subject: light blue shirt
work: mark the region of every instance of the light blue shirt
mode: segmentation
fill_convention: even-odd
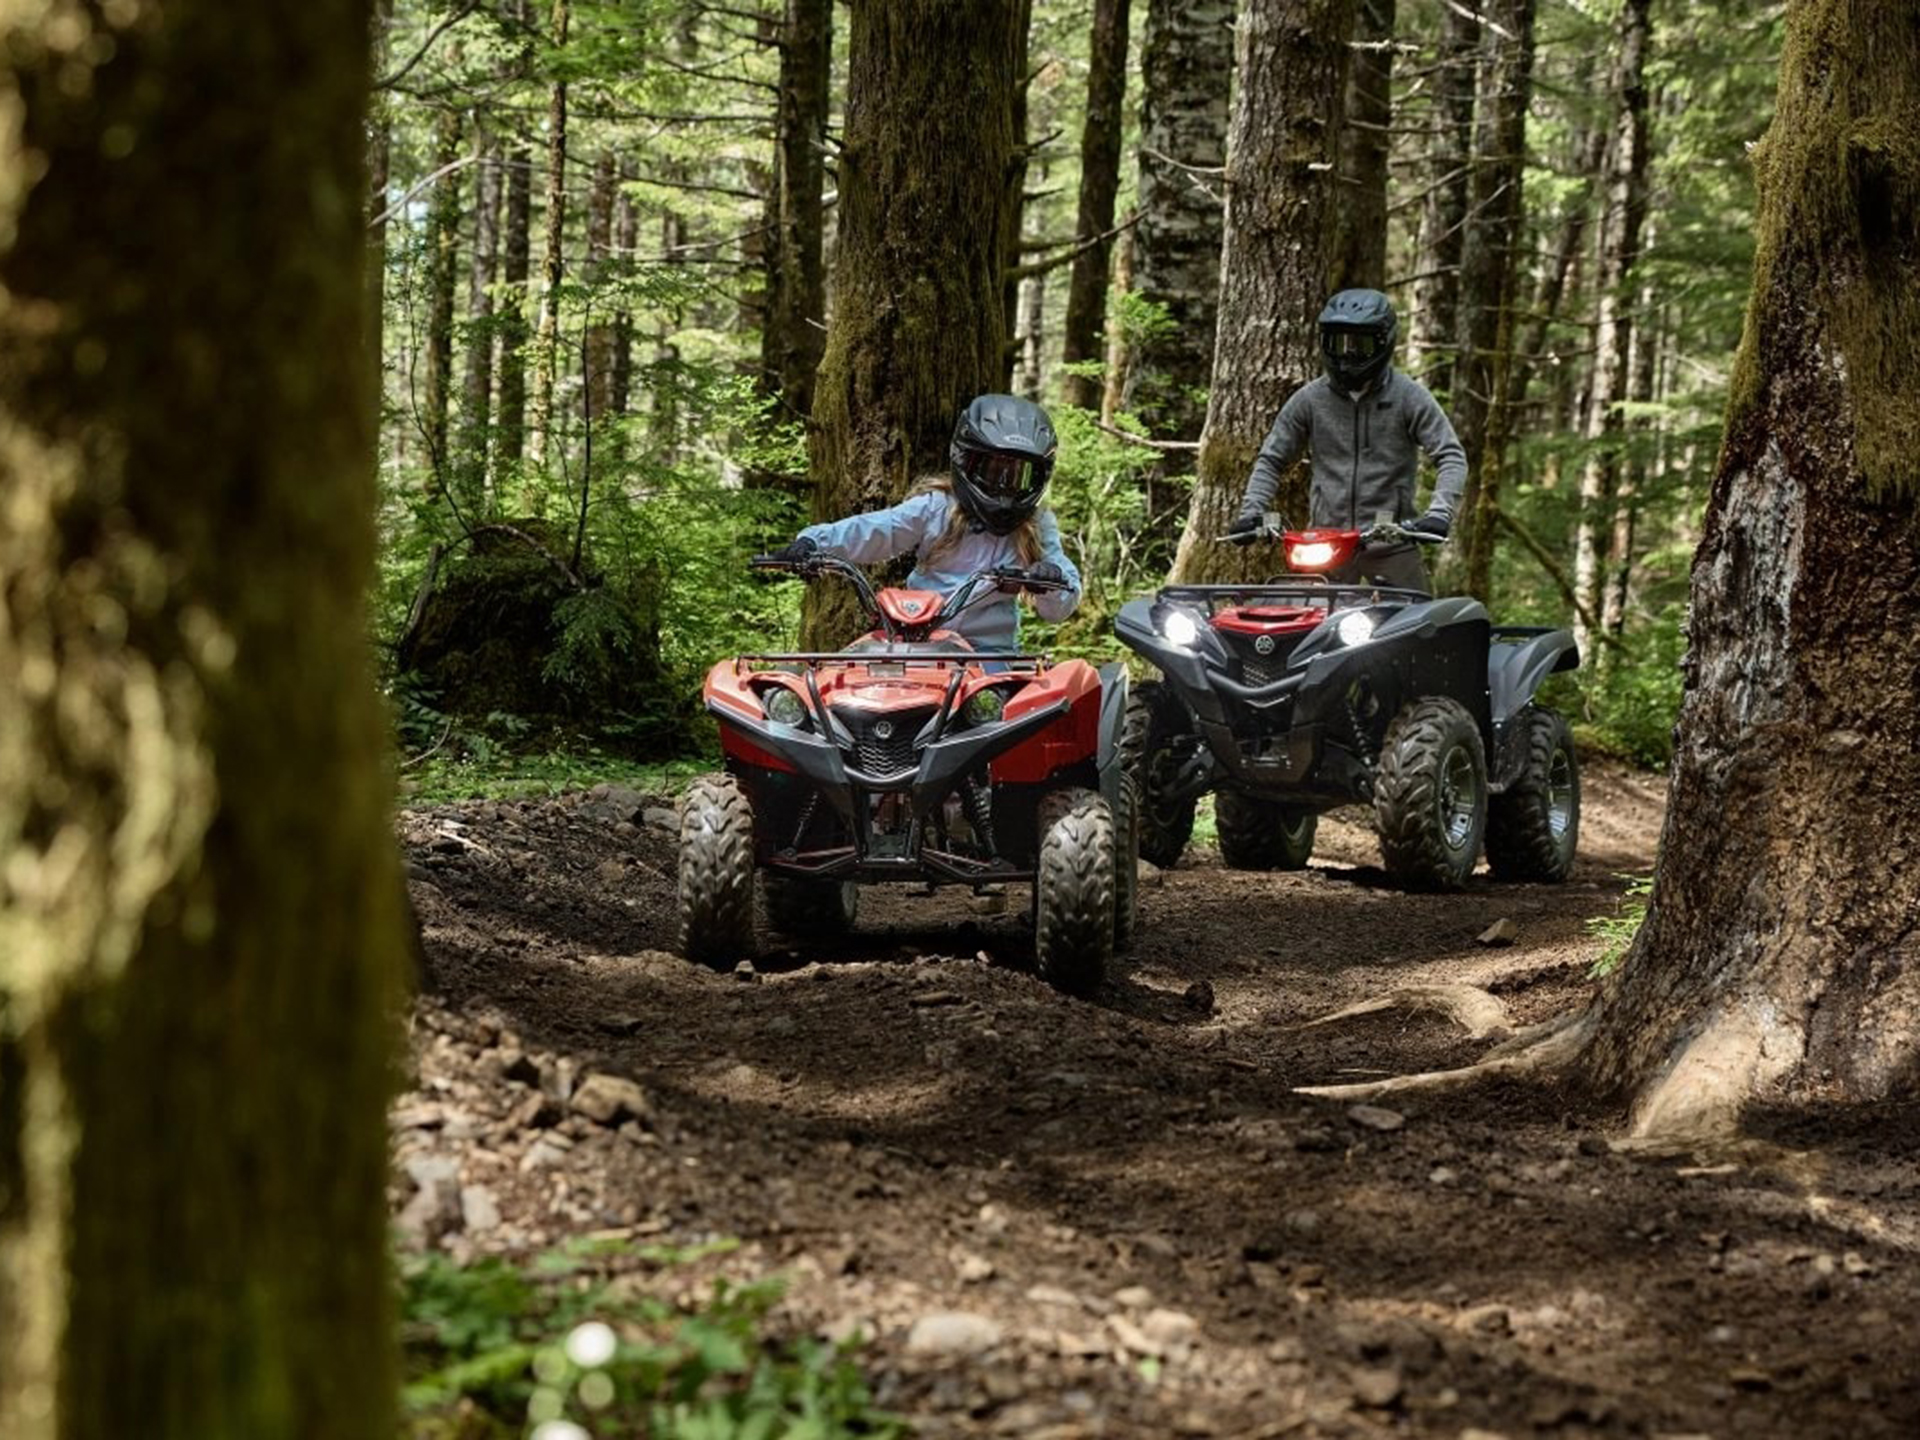
[[[955,501],[944,492],[920,492],[892,508],[810,526],[800,532],[825,552],[862,564],[878,563],[915,551],[921,556],[906,583],[909,588],[935,591],[949,598],[971,576],[984,569],[1021,565],[1013,535],[999,536],[971,523],[954,545],[929,562],[924,551],[946,532]],[[1018,648],[1019,617],[1014,594],[991,591],[971,605],[949,628],[982,651],[1004,651]],[[1049,509],[1036,514],[1041,559],[1058,566],[1071,589],[1028,595],[1037,614],[1049,621],[1063,620],[1074,611],[1080,600],[1081,576],[1060,545],[1058,521]]]

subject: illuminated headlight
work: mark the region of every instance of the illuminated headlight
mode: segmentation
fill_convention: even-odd
[[[1341,643],[1348,646],[1356,646],[1370,639],[1376,627],[1376,619],[1364,609],[1347,612],[1336,624],[1336,633]]]
[[[972,695],[965,703],[962,713],[965,723],[971,726],[981,726],[996,723],[1002,718],[1005,708],[1005,697],[996,689],[983,689]]]
[[[797,695],[785,687],[773,686],[763,691],[761,697],[764,710],[770,719],[778,723],[791,726],[800,726],[806,722],[807,708]]]
[[[1174,645],[1183,648],[1191,648],[1199,638],[1200,626],[1195,617],[1187,611],[1175,609],[1168,612],[1163,620],[1162,631],[1166,639]]]
[[[1290,566],[1295,569],[1309,570],[1328,567],[1335,558],[1336,548],[1331,542],[1319,541],[1294,545],[1290,548],[1288,557]]]

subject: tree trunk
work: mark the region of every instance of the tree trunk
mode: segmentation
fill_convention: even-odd
[[[533,374],[528,410],[530,460],[536,474],[543,473],[552,461],[551,433],[555,428],[554,395],[559,365],[558,345],[560,289],[564,279],[568,84],[558,79],[551,86],[548,113],[548,154],[544,252],[540,305],[533,343]],[[556,50],[565,48],[570,20],[570,0],[553,0],[551,31]],[[529,512],[537,513],[541,502],[536,487],[527,487]]]
[[[1480,37],[1479,8],[1462,4],[1443,6],[1442,35],[1434,82],[1433,129],[1417,251],[1417,274],[1406,361],[1409,372],[1419,376],[1444,404],[1453,398],[1458,330],[1458,304],[1471,182],[1476,63]]]
[[[1613,532],[1609,549],[1610,558],[1599,613],[1603,630],[1617,638],[1624,633],[1632,570],[1633,548],[1650,468],[1644,435],[1648,424],[1642,419],[1630,419],[1622,429],[1629,447],[1622,461],[1621,477],[1615,499]],[[1654,399],[1658,352],[1664,339],[1645,318],[1652,301],[1649,289],[1641,289],[1639,305],[1643,319],[1635,325],[1628,399],[1637,406],[1647,406]],[[1605,660],[1613,654],[1609,646],[1597,658]]]
[[[486,514],[485,482],[494,364],[494,280],[498,269],[502,187],[499,142],[495,136],[482,136],[476,148],[474,241],[469,270],[468,320],[463,387],[462,436],[456,461],[457,488],[462,510],[471,521]]]
[[[1019,348],[1020,362],[1016,378],[1018,391],[1028,398],[1038,401],[1041,397],[1043,382],[1043,347],[1045,316],[1046,274],[1027,275],[1021,282],[1016,336]]]
[[[1062,360],[1068,365],[1103,359],[1102,332],[1105,321],[1116,195],[1118,190],[1130,0],[1095,0],[1091,35],[1088,98],[1080,155],[1081,170],[1076,237],[1081,248],[1071,263]],[[1069,374],[1064,384],[1066,401],[1086,409],[1098,409],[1103,386],[1098,376]]]
[[[369,106],[367,150],[367,180],[369,215],[365,282],[366,344],[369,360],[366,370],[376,427],[383,416],[385,407],[385,283],[392,127],[391,109],[384,96],[374,95]],[[393,21],[393,0],[373,0],[369,74],[379,74],[385,70]]]
[[[632,397],[634,320],[629,304],[623,298],[618,307],[614,324],[610,373],[609,414],[623,418],[630,412]],[[635,263],[639,232],[638,208],[628,187],[623,184],[616,202],[613,241],[616,264],[629,268]],[[629,182],[637,177],[637,166],[630,160],[621,164],[621,180]]]
[[[1112,425],[1116,413],[1122,408],[1125,382],[1130,369],[1129,337],[1126,326],[1115,325],[1109,328],[1104,383],[1100,411],[1103,422]],[[1134,280],[1134,246],[1133,231],[1139,215],[1136,210],[1129,213],[1127,228],[1119,235],[1115,254],[1112,287],[1114,295],[1124,297],[1132,292]],[[1153,476],[1158,474],[1157,470],[1149,475],[1148,490],[1150,502],[1153,494]],[[1150,505],[1148,519],[1155,513]]]
[[[449,171],[460,159],[462,118],[458,110],[446,109],[436,119],[433,169],[441,174],[433,186],[428,218],[428,317],[424,395],[420,404],[419,426],[430,460],[436,498],[445,499],[453,473],[448,445],[453,369],[453,336],[460,219],[460,187],[457,175]]]
[[[1341,139],[1341,188],[1332,282],[1335,289],[1383,287],[1386,279],[1387,202],[1392,104],[1392,72],[1396,14],[1396,0],[1357,0],[1347,103],[1347,120]]]
[[[1920,6],[1908,0],[1865,6],[1833,0],[1799,0],[1789,7],[1776,117],[1755,155],[1759,187],[1754,285],[1706,527],[1693,570],[1686,679],[1661,858],[1647,920],[1597,1013],[1588,1062],[1600,1083],[1632,1098],[1635,1130],[1659,1138],[1725,1131],[1748,1100],[1841,1104],[1909,1095],[1920,1076],[1920,766],[1920,716],[1911,679],[1920,667],[1920,489],[1912,460],[1920,441],[1920,278],[1912,247],[1920,226]]]
[[[1012,105],[1021,3],[1009,0],[854,0],[851,10],[849,81],[835,277],[835,312],[817,385],[810,448],[816,518],[836,517],[898,501],[914,478],[945,469],[955,415],[973,396],[1001,388],[1007,375],[1001,292],[1005,268],[1003,228],[980,219],[1001,214],[1004,181],[1013,159]],[[853,634],[859,621],[846,586],[809,587],[804,634],[810,648],[837,643]]]
[[[588,213],[588,253],[586,279],[592,293],[593,320],[585,335],[585,384],[588,412],[597,425],[611,410],[613,356],[613,305],[598,290],[608,282],[612,251],[617,169],[612,151],[604,150],[597,156]]]
[[[1620,410],[1626,394],[1632,327],[1632,287],[1646,205],[1647,149],[1647,92],[1644,76],[1650,33],[1650,0],[1629,0],[1622,12],[1615,90],[1618,106],[1606,213],[1603,217],[1595,287],[1598,300],[1595,360],[1587,426],[1589,449],[1582,468],[1579,515],[1575,534],[1574,581],[1576,595],[1589,615],[1599,613],[1624,424]],[[1590,654],[1593,638],[1577,612],[1573,628],[1584,653]]]
[[[529,332],[526,319],[531,252],[531,199],[532,151],[525,143],[516,143],[507,151],[504,235],[501,260],[497,419],[493,434],[491,497],[495,512],[504,511],[503,500],[516,491],[525,449],[527,382],[526,351]]]
[[[10,137],[0,156],[6,222],[0,244],[0,405],[8,446],[0,545],[0,1296],[0,1433],[14,1440],[275,1436],[355,1440],[398,1433],[387,1245],[385,1123],[403,950],[402,903],[363,600],[373,579],[373,427],[365,360],[367,0],[324,0],[271,10],[172,0],[165,7],[11,8],[0,29]]]
[[[1316,318],[1322,306],[1335,227],[1338,143],[1342,127],[1353,0],[1248,0],[1241,13],[1232,125],[1214,376],[1189,514],[1172,569],[1173,583],[1245,580],[1272,568],[1271,555],[1216,543],[1237,512],[1255,456],[1276,414],[1291,394],[1319,371]],[[1282,490],[1281,505],[1297,518],[1304,515],[1303,464]]]
[[[1513,328],[1509,314],[1517,285],[1517,253],[1524,242],[1523,184],[1534,49],[1535,0],[1497,0],[1481,12],[1501,27],[1487,26],[1488,57],[1461,263],[1459,298],[1460,343],[1451,396],[1451,415],[1468,462],[1468,480],[1459,513],[1469,522],[1455,542],[1443,573],[1442,589],[1465,557],[1470,568],[1475,549],[1474,522],[1480,511],[1479,492],[1489,460],[1489,417],[1509,375]],[[1491,535],[1477,543],[1490,547]]]
[[[1026,186],[1032,150],[1029,143],[1030,89],[1033,77],[1030,61],[1030,46],[1033,0],[1014,0],[1016,8],[1015,27],[1014,85],[1009,97],[1013,147],[1002,197],[1000,218],[1003,256],[1007,269],[1003,276],[1000,299],[1003,320],[1002,335],[1016,334],[1019,278],[1014,274],[1025,232]],[[1002,373],[1011,374],[1013,357],[1008,354]],[[1005,388],[996,382],[995,390]]]
[[[1223,214],[1222,180],[1234,53],[1234,0],[1149,0],[1142,60],[1143,86],[1139,172],[1140,220],[1133,233],[1136,293],[1165,310],[1167,324],[1140,341],[1131,360],[1125,403],[1156,436],[1197,439],[1207,415],[1206,394],[1215,352],[1215,315],[1219,301]]]

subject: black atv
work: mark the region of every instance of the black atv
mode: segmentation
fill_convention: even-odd
[[[1212,789],[1222,858],[1234,869],[1299,869],[1309,861],[1319,812],[1355,802],[1371,804],[1387,872],[1408,889],[1454,889],[1467,882],[1483,849],[1499,879],[1559,882],[1570,872],[1577,841],[1580,800],[1578,769],[1568,724],[1533,698],[1548,674],[1578,667],[1576,643],[1565,629],[1493,625],[1480,602],[1355,581],[1368,549],[1432,540],[1390,524],[1368,530],[1263,530],[1261,540],[1281,540],[1290,576],[1258,584],[1171,586],[1122,607],[1116,633],[1162,672],[1130,697],[1125,743],[1141,803],[1141,856],[1171,866],[1187,846],[1199,796]]]

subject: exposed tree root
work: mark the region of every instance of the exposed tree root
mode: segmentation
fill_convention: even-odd
[[[1396,1009],[1439,1014],[1461,1026],[1473,1040],[1510,1034],[1514,1029],[1507,1004],[1486,990],[1465,984],[1437,983],[1402,986],[1381,995],[1306,1022],[1304,1029],[1372,1013]]]
[[[1438,1092],[1465,1088],[1494,1077],[1536,1075],[1568,1068],[1584,1048],[1591,1028],[1591,1011],[1582,1010],[1517,1032],[1473,1065],[1449,1070],[1422,1072],[1377,1081],[1327,1086],[1296,1087],[1296,1093],[1337,1100],[1362,1101],[1419,1092]]]

